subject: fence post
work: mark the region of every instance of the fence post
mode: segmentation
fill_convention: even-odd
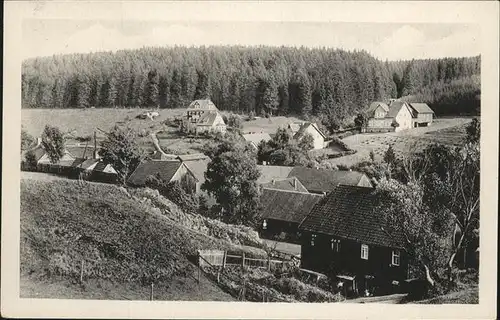
[[[243,251],[242,256],[242,266],[245,267],[245,254]]]
[[[84,260],[82,259],[81,263],[80,278],[80,283],[83,283],[84,264]]]
[[[198,273],[197,282],[200,283],[200,279],[201,267],[201,255],[199,250],[197,254],[198,260]]]
[[[150,298],[151,301],[153,301],[153,296],[154,284],[155,283],[151,282]]]
[[[271,269],[271,262],[269,254],[268,256],[267,263],[268,261],[267,270],[270,271]]]
[[[225,250],[224,253],[223,257],[223,261],[222,268],[224,269],[226,265],[227,254],[227,250]]]

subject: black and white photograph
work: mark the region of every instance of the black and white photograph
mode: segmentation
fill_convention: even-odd
[[[381,317],[394,307],[408,318],[422,318],[428,305],[470,310],[462,317],[495,317],[498,164],[498,89],[487,85],[498,81],[498,49],[484,49],[498,43],[498,21],[498,3],[478,2],[479,20],[454,2],[443,3],[443,20],[430,4],[391,3],[337,4],[330,2],[308,4],[310,19],[299,2],[143,2],[83,2],[80,7],[71,2],[27,1],[15,35],[5,38],[17,41],[12,78],[4,76],[14,90],[14,104],[4,102],[3,123],[13,128],[9,161],[12,191],[18,193],[8,205],[18,213],[2,211],[2,221],[12,217],[11,240],[6,240],[6,228],[2,230],[2,270],[6,259],[4,246],[14,244],[15,273],[1,275],[13,278],[18,303],[69,303],[120,302],[116,315],[142,317],[140,311],[124,311],[137,302],[140,310],[165,307],[169,311],[158,316],[177,317],[165,303],[180,302],[185,312],[201,301],[241,318],[266,317],[256,309],[299,307],[311,310],[282,317]],[[215,312],[203,314],[201,306],[196,317],[224,316]],[[359,9],[364,20],[353,18]],[[385,11],[394,7],[394,17]]]

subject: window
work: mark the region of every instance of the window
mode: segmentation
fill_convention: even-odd
[[[398,250],[393,250],[392,253],[392,265],[397,266],[401,265],[400,264],[400,251]]]
[[[312,234],[311,237],[311,246],[314,246],[315,244],[316,235],[314,234]]]
[[[332,237],[331,242],[331,250],[336,252],[340,252],[340,240],[334,239]]]
[[[368,260],[369,253],[369,249],[368,245],[364,244],[362,244],[361,247],[361,259]]]

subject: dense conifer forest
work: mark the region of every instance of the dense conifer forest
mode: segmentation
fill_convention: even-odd
[[[22,67],[22,108],[107,108],[112,107],[177,108],[186,107],[192,99],[210,97],[219,109],[240,113],[284,115],[320,115],[340,122],[356,114],[374,100],[402,97],[427,102],[440,115],[475,114],[479,113],[480,85],[480,57],[401,61],[381,61],[362,51],[351,52],[335,49],[317,49],[282,47],[254,47],[218,46],[212,47],[188,47],[150,48],[86,54],[59,55],[24,60]]]

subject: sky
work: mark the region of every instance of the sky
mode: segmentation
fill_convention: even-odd
[[[381,60],[398,60],[474,56],[480,54],[480,30],[477,25],[456,23],[421,23],[417,24],[385,23],[267,21],[260,22],[230,21],[154,21],[47,19],[25,19],[22,26],[23,58],[69,53],[82,53],[140,48],[146,46],[166,46],[183,45],[188,46],[211,45],[249,45],[326,47],[350,50],[365,50]]]

